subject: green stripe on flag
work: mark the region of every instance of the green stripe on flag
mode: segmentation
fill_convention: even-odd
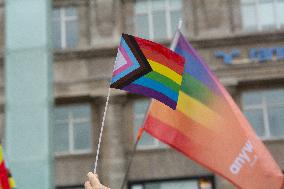
[[[160,83],[161,83],[167,87],[173,90],[178,93],[180,88],[180,84],[179,86],[178,84],[167,77],[156,72],[153,71],[143,76],[148,78],[154,80]]]
[[[183,79],[182,83],[181,90],[190,96],[194,98],[202,103],[206,105],[210,105],[209,104],[213,97],[214,99],[212,92],[203,84],[199,81],[187,74],[183,74]]]

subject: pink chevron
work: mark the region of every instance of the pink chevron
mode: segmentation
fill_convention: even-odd
[[[124,48],[120,45],[118,48],[121,53],[125,59],[126,60],[126,64],[125,64],[117,69],[115,71],[114,69],[113,76],[114,76],[120,73],[124,70],[133,65],[129,57]]]

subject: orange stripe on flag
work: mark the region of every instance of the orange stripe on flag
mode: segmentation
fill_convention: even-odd
[[[153,51],[151,51],[145,48],[142,48],[143,53],[145,54],[146,58],[154,61],[164,65],[164,66],[168,67],[173,70],[180,75],[184,74],[183,73],[184,67],[182,65],[178,65],[176,62],[176,61],[173,60],[163,56],[161,54],[153,53]]]

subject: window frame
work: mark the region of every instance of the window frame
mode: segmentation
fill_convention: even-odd
[[[196,180],[198,181],[204,179],[211,181],[212,185],[212,189],[215,189],[216,187],[215,180],[215,176],[213,175],[197,175],[199,176],[185,177],[171,178],[153,179],[145,180],[129,181],[128,184],[127,188],[130,189],[134,185],[142,185],[142,189],[144,189],[144,185],[146,184],[153,183],[159,183],[171,181],[192,181]]]
[[[69,49],[73,49],[77,47],[79,43],[79,36],[80,36],[79,32],[79,28],[77,28],[78,30],[77,42],[74,48],[67,45],[67,34],[68,36],[67,29],[67,22],[73,21],[77,22],[77,26],[79,26],[79,20],[77,8],[76,6],[61,6],[59,7],[55,7],[54,6],[53,11],[58,10],[59,12],[59,16],[57,17],[53,17],[52,19],[53,23],[55,22],[59,22],[60,28],[60,46],[58,47],[53,46],[54,49],[59,50]],[[75,14],[77,15],[73,16],[67,16],[67,9],[69,9],[70,8],[74,8],[76,12]],[[54,27],[53,30],[55,30]]]
[[[172,31],[171,24],[172,26],[171,13],[174,11],[181,11],[181,19],[182,17],[182,10],[183,0],[179,0],[181,1],[181,8],[171,7],[170,4],[170,0],[164,0],[164,2],[163,2],[165,6],[164,9],[160,9],[164,11],[165,11],[166,29],[166,34],[167,34],[165,39],[158,39],[160,40],[164,40],[171,39],[173,36],[175,32],[176,31]],[[138,16],[142,15],[146,15],[148,19],[148,28],[149,36],[148,36],[150,40],[154,40],[155,39],[154,35],[154,31],[153,12],[155,12],[155,10],[153,10],[152,1],[153,0],[143,0],[147,5],[147,10],[146,10],[141,13],[142,12],[137,13],[136,10],[134,10],[134,19]],[[135,28],[134,26],[135,34],[138,35],[139,31],[138,33],[136,26],[136,21],[135,24]],[[136,6],[136,5],[137,4],[133,5]]]
[[[247,0],[241,0],[240,5],[241,3],[241,15],[242,23],[244,18],[242,13],[243,9],[243,7],[249,5],[253,5],[254,8],[256,12],[255,15],[256,22],[255,24],[256,28],[254,28],[251,30],[247,28],[246,29],[243,22],[242,25],[242,29],[245,31],[265,31],[264,26],[263,27],[260,23],[261,18],[260,17],[260,4],[261,4],[260,0],[252,0],[252,2],[243,2]],[[278,2],[282,1],[280,0],[271,0],[273,8],[272,9],[274,17],[273,19],[274,23],[270,23],[275,27],[276,30],[280,30],[280,29],[284,28],[284,24],[281,24],[280,19],[278,15],[277,6]]]
[[[257,89],[247,90],[243,91],[241,97],[242,109],[243,111],[256,110],[260,110],[262,113],[262,118],[264,126],[264,132],[263,136],[257,136],[263,140],[279,140],[284,139],[284,134],[281,136],[275,136],[271,135],[269,119],[269,113],[268,111],[269,107],[284,107],[284,102],[274,103],[268,103],[264,94],[263,92],[261,95],[261,102],[260,104],[246,105],[244,104],[243,99],[244,95],[246,92],[257,91],[262,92],[275,90],[280,89],[284,90],[284,88],[280,88],[276,87],[278,88],[267,88]],[[248,118],[247,119],[249,122]]]
[[[77,103],[75,104],[62,104],[55,107],[55,108],[60,107],[70,107],[78,105],[81,106],[88,106],[90,109],[90,116],[88,119],[87,117],[83,118],[76,118],[72,117],[72,113],[69,109],[68,112],[68,116],[67,120],[58,120],[54,119],[54,130],[56,130],[57,123],[61,124],[62,123],[66,123],[67,121],[68,129],[68,147],[67,151],[65,151],[55,152],[55,149],[54,152],[55,156],[75,155],[85,154],[89,154],[93,152],[93,137],[92,132],[93,134],[92,121],[92,108],[91,104],[87,103]],[[78,123],[88,123],[89,121],[90,133],[90,145],[89,149],[76,150],[75,147],[75,141],[74,132],[75,124]]]

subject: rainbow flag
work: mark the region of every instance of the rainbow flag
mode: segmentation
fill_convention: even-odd
[[[0,189],[15,189],[16,187],[15,182],[9,170],[6,168],[3,155],[3,150],[1,144],[0,146]]]
[[[237,187],[245,189],[280,189],[283,182],[283,175],[280,169],[264,145],[259,139],[246,119],[238,107],[225,89],[214,75],[204,63],[190,44],[185,39],[178,31],[174,41],[176,52],[185,58],[185,66],[183,74],[182,84],[177,104],[176,110],[171,109],[159,102],[154,100],[151,104],[144,124],[144,128],[148,133],[171,146],[193,160],[230,181]]]
[[[177,108],[176,107],[182,80],[182,75],[184,68],[184,59],[176,53],[161,45],[148,40],[143,39],[122,33],[121,41],[119,46],[110,87],[124,90],[129,92],[143,95],[154,98],[160,101],[173,109]]]

